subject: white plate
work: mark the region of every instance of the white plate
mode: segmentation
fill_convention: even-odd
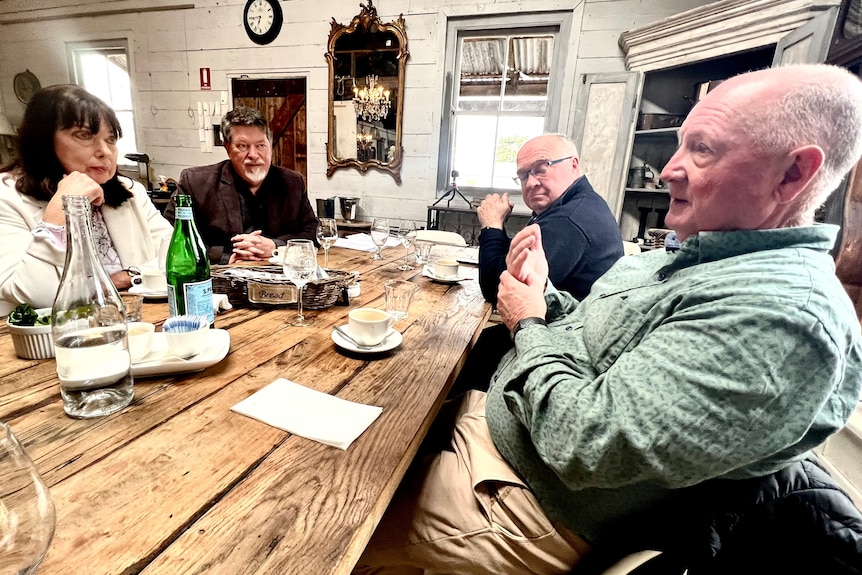
[[[270,264],[282,266],[280,265],[283,265],[283,261],[280,258],[273,256],[268,260]]]
[[[170,352],[166,335],[162,332],[155,332],[153,336],[150,353],[139,362],[132,364],[132,372],[135,377],[140,377],[199,371],[219,362],[226,356],[230,348],[230,334],[224,329],[213,329],[208,331],[209,338],[206,347],[197,354],[186,360],[182,360],[171,357],[164,357]]]
[[[455,277],[445,277],[437,276],[435,272],[429,267],[425,266],[423,269],[423,275],[429,278],[433,281],[446,284],[454,284],[464,280],[471,279],[469,275],[463,275]]]
[[[478,265],[479,262],[478,257],[478,248],[466,248],[462,251],[458,252],[455,259],[460,263],[471,265]]]
[[[141,295],[146,299],[163,299],[167,298],[167,288],[163,291],[153,291],[145,289],[142,285],[134,285],[129,287],[127,291],[132,294]]]
[[[344,349],[355,353],[364,354],[372,354],[385,352],[393,349],[399,346],[403,339],[402,334],[391,327],[388,333],[381,343],[370,348],[359,348],[340,334],[339,332],[333,329],[331,336],[334,343],[338,346]],[[339,326],[349,334],[349,324]]]

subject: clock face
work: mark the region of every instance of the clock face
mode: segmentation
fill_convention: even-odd
[[[250,39],[259,44],[267,44],[273,41],[280,31],[283,21],[283,15],[280,7],[279,0],[248,0],[244,10],[244,27]]]

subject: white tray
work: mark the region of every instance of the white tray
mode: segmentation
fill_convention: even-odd
[[[196,355],[187,360],[182,360],[174,358],[163,358],[170,352],[166,335],[162,332],[154,332],[150,353],[139,362],[132,364],[132,372],[135,377],[143,377],[200,371],[221,361],[228,354],[230,347],[230,334],[225,330],[212,328],[209,332],[208,342],[205,348]]]

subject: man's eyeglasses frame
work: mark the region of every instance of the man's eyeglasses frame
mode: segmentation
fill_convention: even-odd
[[[563,158],[541,162],[532,167],[530,170],[522,172],[512,178],[515,183],[522,186],[526,183],[530,175],[538,179],[539,179],[546,175],[550,167],[572,158],[572,155]]]

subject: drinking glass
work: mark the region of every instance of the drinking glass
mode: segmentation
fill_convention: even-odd
[[[408,264],[408,256],[410,252],[410,247],[413,243],[417,234],[414,222],[409,220],[402,220],[398,229],[397,238],[405,249],[404,261],[402,265],[398,266],[398,269],[403,271],[416,269]]]
[[[324,268],[328,268],[328,251],[338,238],[338,232],[336,220],[332,218],[320,218],[317,230],[317,241],[323,246],[324,252]]]
[[[372,258],[374,260],[380,260],[385,259],[381,253],[382,249],[386,242],[389,236],[390,230],[389,220],[384,218],[374,218],[371,225],[370,234],[373,242],[378,249]]]
[[[55,510],[50,494],[31,460],[6,424],[0,423],[0,519],[0,573],[13,573],[17,575],[31,575],[44,558],[53,536],[55,527]]]
[[[317,267],[317,255],[315,246],[311,240],[303,239],[290,239],[285,247],[283,263],[283,271],[286,277],[298,287],[298,314],[293,321],[287,321],[290,325],[302,327],[311,325],[314,320],[306,320],[302,312],[302,303],[303,289],[308,282],[315,278]]]

